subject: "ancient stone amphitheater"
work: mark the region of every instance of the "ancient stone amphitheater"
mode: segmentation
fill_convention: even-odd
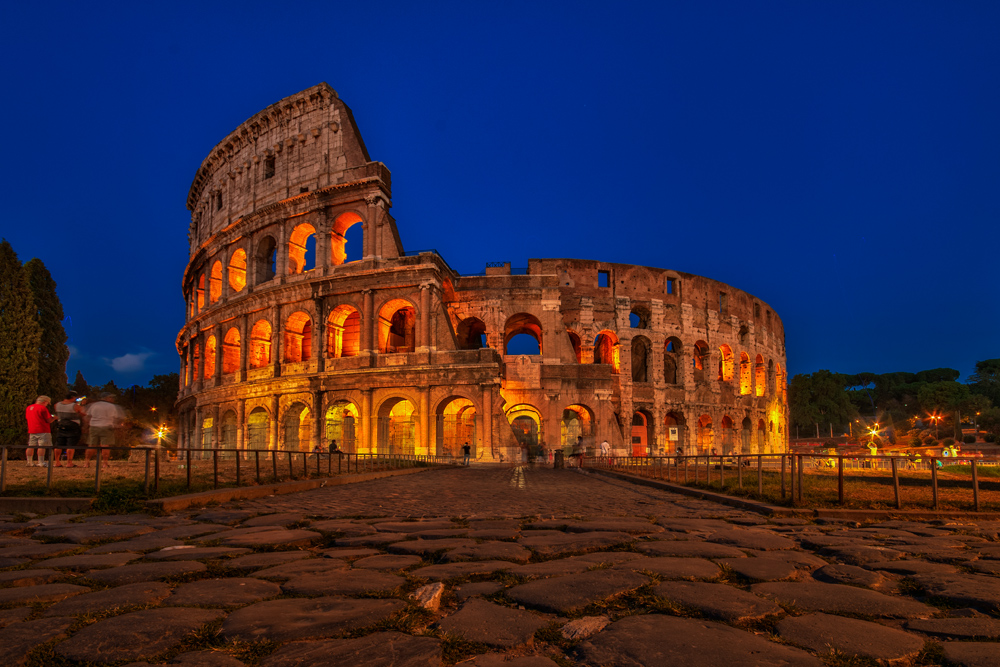
[[[391,174],[384,164],[371,160],[351,112],[330,86],[322,83],[285,99],[252,116],[217,145],[198,169],[188,196],[190,259],[182,281],[187,320],[176,340],[181,363],[178,446],[304,450],[335,438],[342,450],[358,453],[454,454],[468,441],[478,461],[520,460],[582,441],[592,454],[606,442],[614,454],[639,455],[784,451],[788,439],[783,323],[764,301],[717,281],[672,270],[572,259],[529,259],[525,270],[491,262],[480,275],[458,275],[437,252],[407,252],[391,214]]]

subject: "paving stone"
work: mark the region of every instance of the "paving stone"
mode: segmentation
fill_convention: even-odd
[[[641,554],[630,552],[593,552],[572,557],[568,560],[578,561],[582,561],[599,565],[616,565],[645,557]]]
[[[0,585],[17,587],[30,586],[49,583],[58,579],[65,577],[65,573],[49,569],[27,569],[2,572],[0,572]]]
[[[199,651],[179,654],[169,661],[167,665],[178,667],[245,667],[244,663],[228,655],[215,651]]]
[[[964,639],[993,639],[1000,638],[1000,619],[985,617],[975,618],[943,618],[910,620],[906,624],[907,628],[916,631],[937,636]]]
[[[590,616],[571,621],[563,626],[560,632],[565,639],[572,640],[579,640],[584,639],[602,630],[611,622],[609,616]]]
[[[943,647],[944,654],[950,665],[958,667],[995,667],[998,663],[998,647],[996,643],[973,642],[944,642]]]
[[[110,662],[130,660],[152,656],[177,646],[189,635],[202,626],[224,615],[220,611],[191,608],[178,609],[162,608],[144,610],[110,618],[82,628],[72,637],[56,646],[57,653],[74,661]]]
[[[474,582],[461,585],[453,590],[452,593],[457,600],[461,602],[473,597],[481,596],[485,597],[495,593],[505,588],[502,584],[495,582]]]
[[[257,603],[231,613],[222,625],[221,634],[225,639],[239,638],[248,641],[263,639],[278,642],[315,638],[327,638],[334,635],[369,626],[386,619],[405,608],[406,604],[402,600],[379,599],[353,599],[338,597],[322,597],[309,599],[301,598],[276,600]]]
[[[822,655],[836,651],[849,656],[861,656],[889,663],[900,662],[909,662],[923,650],[925,641],[921,638],[898,629],[866,621],[814,612],[803,616],[783,618],[776,626],[778,635],[791,643],[814,651]]]
[[[388,554],[381,554],[358,559],[351,564],[355,568],[389,570],[398,570],[407,568],[420,563],[422,560],[419,556]]]
[[[520,545],[510,542],[486,542],[450,550],[444,555],[443,560],[447,562],[455,562],[473,560],[507,560],[517,562],[527,562],[531,556],[531,552]]]
[[[409,598],[413,600],[418,606],[431,611],[437,611],[440,606],[441,598],[445,590],[444,584],[438,582],[423,586],[410,593]]]
[[[732,526],[726,521],[716,519],[712,519],[669,517],[659,517],[656,522],[667,530],[681,533],[698,532],[710,533],[719,530],[731,529]]]
[[[175,577],[207,571],[204,563],[194,562],[166,562],[164,563],[141,563],[103,570],[98,570],[88,573],[88,577],[97,581],[113,585],[118,585],[158,580],[170,577]]]
[[[978,575],[952,574],[919,574],[912,577],[925,589],[928,594],[961,604],[988,608],[992,610],[1000,608],[1000,579],[994,577]]]
[[[540,529],[544,528],[560,530],[573,533],[579,533],[600,531],[613,532],[622,532],[639,535],[664,532],[664,528],[645,519],[626,517],[614,517],[602,519],[580,521],[576,520],[551,520],[534,522],[526,527],[530,529]]]
[[[29,562],[29,559],[25,558],[0,557],[0,568],[5,568],[18,566],[23,564]]]
[[[56,539],[77,544],[86,544],[108,540],[119,540],[132,538],[153,532],[154,528],[148,526],[113,524],[86,524],[77,523],[66,525],[50,527],[37,530],[34,535],[35,538],[42,537],[49,539]]]
[[[156,561],[181,561],[220,558],[250,553],[251,549],[231,547],[194,547],[190,548],[170,548],[146,554],[145,558]]]
[[[338,560],[313,558],[284,563],[254,572],[251,576],[259,578],[285,580],[308,574],[321,574],[336,571],[346,571],[348,567],[346,563]]]
[[[805,533],[801,534],[796,537],[801,546],[808,549],[819,550],[832,547],[857,547],[864,546],[864,539],[861,535],[855,536],[849,535],[844,531],[827,534]]]
[[[189,539],[216,532],[220,529],[220,525],[198,523],[161,529],[151,536],[162,537],[167,537],[175,539]]]
[[[183,542],[169,537],[159,537],[156,532],[133,539],[101,545],[90,549],[85,553],[92,554],[103,554],[127,552],[143,552],[157,550],[169,547],[183,545]]]
[[[504,607],[477,598],[473,598],[464,603],[460,610],[438,622],[438,627],[442,632],[459,637],[467,641],[480,643],[499,648],[509,648],[532,643],[535,632],[548,624],[548,621],[530,612]]]
[[[274,552],[244,555],[224,562],[225,567],[240,569],[251,569],[269,567],[310,558],[313,555],[307,551],[283,551],[279,552]]]
[[[641,667],[717,667],[721,665],[738,665],[742,667],[821,667],[821,661],[802,650],[774,643],[753,634],[714,622],[654,614],[625,617],[580,646],[578,651],[582,664],[590,666]]]
[[[281,586],[283,592],[292,594],[324,596],[335,595],[351,595],[363,593],[380,592],[384,593],[394,591],[406,583],[404,578],[396,575],[378,571],[362,570],[336,570],[331,572],[300,575],[289,580]]]
[[[868,563],[876,563],[900,559],[904,554],[900,551],[886,547],[876,546],[832,546],[819,549],[822,555],[837,559],[848,564],[857,565],[864,565]]]
[[[830,613],[853,614],[875,617],[898,618],[921,618],[933,616],[936,610],[928,606],[907,598],[890,596],[866,589],[846,585],[815,582],[789,583],[776,582],[752,585],[751,591],[785,605],[789,605],[803,611],[817,611]]]
[[[648,571],[658,575],[664,579],[707,579],[717,577],[721,572],[719,566],[712,562],[704,559],[691,558],[653,557],[630,560],[615,566],[618,569],[625,569],[637,572]],[[736,560],[756,560],[754,559],[732,559]]]
[[[192,518],[197,521],[220,524],[233,524],[253,517],[254,513],[249,511],[239,510],[211,510],[198,514]]]
[[[435,520],[433,521],[422,521],[404,522],[393,521],[376,523],[373,527],[380,532],[391,533],[415,533],[432,530],[444,530],[461,528],[461,526],[453,522],[446,520]]]
[[[156,604],[170,595],[171,589],[167,584],[159,582],[140,582],[74,596],[55,603],[45,611],[44,616],[75,616],[83,614],[91,614],[113,609]]]
[[[113,553],[109,554],[81,554],[47,559],[43,563],[46,567],[68,569],[77,571],[115,567],[119,567],[139,558],[138,554],[124,553]]]
[[[477,543],[473,540],[465,538],[446,538],[430,540],[419,539],[389,544],[387,548],[391,552],[405,554],[411,554],[425,556],[429,556],[438,552],[454,548],[475,546]]]
[[[673,602],[687,608],[695,609],[706,615],[730,622],[742,622],[761,619],[767,616],[783,613],[781,607],[768,600],[729,585],[702,582],[672,581],[662,583],[655,587],[654,592],[656,596]]]
[[[960,564],[979,573],[995,575],[1000,575],[1000,561],[996,560],[983,560],[979,561],[967,561]]]
[[[654,556],[705,558],[734,558],[747,557],[744,552],[734,547],[720,544],[696,541],[670,540],[661,540],[636,544],[639,550]]]
[[[541,579],[507,589],[507,596],[524,605],[558,613],[568,613],[594,603],[636,589],[651,582],[649,578],[631,571],[615,570],[596,570],[572,576]]]
[[[219,540],[223,546],[231,546],[256,548],[263,547],[307,547],[322,539],[322,535],[317,532],[301,529],[288,530],[284,529],[274,529],[255,533],[248,535],[223,537]]]
[[[843,564],[829,564],[813,572],[813,577],[819,581],[871,588],[877,588],[888,583],[885,578],[876,572],[855,566]]]
[[[757,558],[784,562],[792,565],[796,568],[805,571],[811,571],[828,564],[826,561],[812,554],[799,551],[792,551],[788,550],[778,551],[756,551],[746,550],[747,555]]]
[[[347,547],[370,546],[384,546],[396,543],[400,543],[404,540],[408,539],[409,535],[405,533],[379,533],[377,534],[338,538],[334,542],[334,546]]]
[[[506,569],[509,573],[524,577],[537,577],[541,578],[554,577],[584,572],[597,565],[597,563],[570,558],[566,558],[523,565],[513,566],[509,563],[504,563]]]
[[[0,589],[0,605],[32,604],[42,602],[52,602],[90,591],[88,587],[69,584],[43,584],[39,585]]]
[[[414,538],[423,539],[447,539],[461,537],[465,537],[469,530],[462,528],[451,528],[449,529],[440,529],[428,530],[411,533]]]
[[[392,631],[375,633],[361,638],[305,642],[293,642],[282,647],[262,662],[260,667],[299,667],[305,665],[313,667],[343,667],[349,665],[362,665],[366,667],[440,667],[442,659],[440,641],[431,637],[416,637]]]
[[[906,575],[921,574],[957,573],[958,570],[954,566],[918,560],[901,560],[899,561],[870,563],[867,567],[871,569],[893,573]]]
[[[366,524],[360,524],[350,520],[328,520],[314,521],[310,523],[310,529],[319,531],[325,533],[338,533],[346,537],[373,535],[377,532],[374,526]]]
[[[24,663],[29,654],[36,646],[65,635],[66,630],[76,621],[72,618],[45,618],[31,621],[15,623],[0,630],[0,663],[6,667],[18,667]]]
[[[589,533],[579,533],[535,536],[528,533],[518,539],[518,543],[542,556],[555,556],[573,553],[591,551],[633,541],[636,537],[622,532],[591,532]]]
[[[31,541],[32,543],[9,547],[0,548],[0,557],[22,558],[33,559],[54,556],[64,554],[79,548],[75,545],[71,544],[47,544]]]
[[[0,610],[0,629],[14,623],[21,621],[35,611],[30,607],[21,607],[16,608]]]
[[[366,548],[351,548],[337,547],[339,548],[326,549],[319,553],[326,558],[345,559],[355,558],[372,555],[378,555],[382,552],[376,549]]]
[[[476,539],[489,540],[514,540],[518,538],[522,535],[521,531],[515,528],[509,529],[495,528],[493,529],[483,529],[469,530],[466,534],[467,537]]]
[[[730,545],[738,547],[768,551],[775,550],[791,549],[797,547],[797,542],[765,530],[747,530],[733,529],[716,531],[707,538],[708,542]]]
[[[244,527],[266,526],[279,526],[285,528],[294,524],[301,523],[308,523],[304,515],[299,513],[278,513],[274,514],[268,514],[251,518],[241,522]]]
[[[281,587],[274,583],[253,578],[224,578],[222,579],[207,579],[181,585],[174,590],[170,597],[163,601],[163,606],[184,606],[225,607],[246,604],[281,595]]]
[[[758,581],[781,581],[795,578],[799,575],[801,570],[793,563],[783,560],[759,557],[751,558],[737,558],[721,559],[717,561],[720,565],[725,565],[738,574],[748,579]]]
[[[558,664],[549,658],[542,656],[509,656],[502,654],[491,653],[478,656],[469,661],[458,663],[464,667],[558,667]]]

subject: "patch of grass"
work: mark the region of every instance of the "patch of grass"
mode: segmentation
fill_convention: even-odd
[[[54,640],[40,645],[34,648],[26,657],[23,667],[84,667],[88,663],[79,663],[68,659],[56,653],[55,648],[58,642]]]
[[[927,641],[924,648],[914,661],[914,665],[925,666],[936,666],[946,664],[943,647],[939,642],[933,641]]]
[[[431,624],[435,619],[434,615],[429,611],[413,604],[408,604],[405,608],[390,617],[370,626],[348,632],[345,636],[349,638],[358,638],[376,632],[395,631],[407,634],[416,634],[421,632]]]
[[[451,665],[463,660],[492,651],[488,645],[480,643],[467,641],[452,635],[445,634],[441,639],[442,656],[444,664]]]
[[[855,655],[850,655],[837,651],[836,651],[821,657],[826,665],[830,667],[880,667],[879,661],[867,657]]]

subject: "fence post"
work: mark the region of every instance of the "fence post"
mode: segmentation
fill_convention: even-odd
[[[780,457],[780,490],[781,498],[784,499],[786,494],[785,471],[786,458],[783,453]]]
[[[757,475],[758,479],[758,492],[759,496],[763,499],[763,478],[762,469],[763,457],[762,455],[758,455]]]
[[[241,479],[240,452],[237,451],[235,457],[236,486],[239,487],[241,484]]]
[[[898,473],[897,460],[894,455],[890,460],[894,489],[895,503],[896,509],[901,509],[901,502],[899,480]]]
[[[55,462],[54,452],[54,448],[50,446],[47,450],[48,465],[47,476],[47,481],[46,483],[47,489],[51,489],[53,469]]]
[[[271,455],[272,463],[273,478],[276,483],[279,479],[278,477],[277,460],[276,462],[277,454],[277,450],[270,450]]]
[[[8,448],[4,445],[0,451],[0,493],[4,493],[6,490],[6,473],[8,453]]]
[[[187,489],[190,490],[191,486],[191,450],[189,446],[186,450],[186,479]]]
[[[845,501],[844,490],[844,459],[843,455],[838,455],[838,500],[839,504],[843,505]]]
[[[795,475],[796,457],[793,455],[789,455],[789,496],[792,507],[795,503]]]
[[[974,511],[979,512],[980,509],[977,464],[976,460],[972,458],[971,463],[972,480],[973,490]]]
[[[101,463],[102,459],[103,447],[99,445],[97,449],[97,458],[95,474],[95,494],[100,492],[101,474]]]
[[[725,463],[724,458],[721,454],[719,458],[720,460],[720,489],[724,491],[725,487],[725,479],[724,475]]]
[[[932,493],[933,510],[938,510],[938,488],[937,465],[936,459],[932,458],[930,459],[931,467]]]
[[[148,495],[150,483],[150,450],[147,448],[145,451],[145,477],[144,490]]]
[[[159,458],[160,450],[156,449],[154,452],[154,493],[158,493],[158,485],[160,474],[160,465]]]
[[[743,480],[742,465],[743,461],[742,459],[742,455],[737,455],[736,459],[737,465],[738,488],[743,489]]]
[[[684,482],[686,485],[689,481],[689,465],[690,461],[688,457],[684,457]]]
[[[218,450],[214,448],[212,449],[213,456],[213,485],[216,490],[218,487]]]
[[[799,454],[797,463],[798,485],[797,490],[798,496],[798,500],[802,502],[803,496],[803,456]]]
[[[256,481],[258,485],[261,483],[260,474],[260,450],[254,449],[255,460],[256,476]]]

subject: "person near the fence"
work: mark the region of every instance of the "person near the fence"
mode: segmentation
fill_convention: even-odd
[[[51,425],[55,418],[51,415],[48,409],[51,399],[47,396],[39,396],[33,404],[27,407],[25,412],[28,428],[28,446],[26,450],[27,466],[42,466],[46,452],[52,448]],[[37,450],[37,463],[32,463],[32,459]]]
[[[610,454],[610,446],[609,441],[605,440],[600,443],[601,458],[608,458]]]
[[[332,439],[330,442],[329,449],[330,453],[341,453],[341,450],[339,448],[335,439]]]
[[[59,450],[65,450],[66,456],[66,467],[77,467],[73,463],[73,458],[81,440],[83,421],[86,414],[79,404],[78,395],[76,391],[70,391],[63,400],[55,404],[57,422],[55,423],[54,442],[57,458]],[[57,460],[56,466],[61,465]]]
[[[578,436],[576,443],[573,445],[570,456],[571,459],[575,459],[577,467],[582,467],[583,451],[584,451],[583,440],[582,436]]]
[[[111,447],[116,444],[115,433],[115,427],[119,425],[125,416],[122,409],[114,403],[115,396],[109,393],[101,394],[100,400],[94,403],[87,412],[90,428],[89,439],[88,443],[90,447],[85,453],[86,466],[89,467],[90,460],[98,450],[95,448],[102,447]],[[102,461],[107,462],[110,458],[110,449],[102,449],[101,454]]]
[[[470,461],[471,447],[467,441],[462,447],[463,455],[464,459],[463,461],[463,465],[468,466]]]

